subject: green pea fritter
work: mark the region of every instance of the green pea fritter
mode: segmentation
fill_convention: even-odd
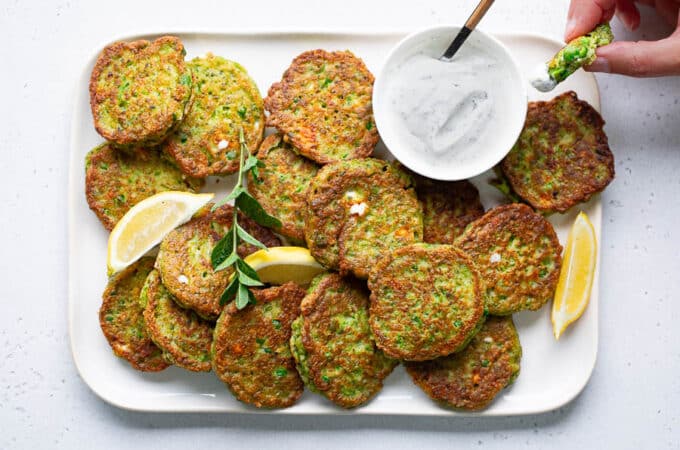
[[[164,36],[152,42],[141,40],[130,42],[116,42],[106,47],[99,56],[91,75],[89,86],[91,108],[96,130],[102,137],[116,145],[122,146],[159,144],[184,118],[190,108],[191,89],[193,81],[191,71],[184,62],[185,51],[182,42],[176,37]]]
[[[221,313],[220,298],[228,283],[232,270],[228,269],[216,272],[212,269],[211,252],[217,243],[231,227],[233,219],[233,207],[225,205],[210,213],[212,205],[208,205],[188,222],[169,233],[162,241],[156,263],[163,284],[181,306],[195,311],[202,317],[213,322]],[[280,241],[272,232],[239,213],[238,224],[267,247],[280,246]],[[238,255],[244,257],[256,251],[257,247],[242,242],[238,249]]]
[[[243,129],[245,142],[249,149],[254,152],[262,141],[265,125],[263,100],[255,83],[240,64],[208,53],[204,58],[196,58],[188,63],[194,77],[192,107],[191,111],[164,145],[164,149],[177,163],[184,173],[196,177],[233,173],[238,170],[240,150],[239,131]]]
[[[361,59],[348,51],[329,52],[318,49],[305,52],[296,57],[283,75],[282,80],[272,85],[265,100],[265,107],[270,113],[267,123],[282,132],[285,139],[291,142],[301,154],[321,164],[370,156],[379,139],[373,116],[372,103],[372,94],[374,78]]]
[[[280,134],[267,136],[261,145],[257,157],[265,165],[258,169],[258,176],[254,177],[249,171],[248,178],[248,190],[267,212],[281,221],[282,226],[279,232],[296,243],[304,242],[305,208],[306,210],[305,194],[310,181],[317,173],[318,167],[315,163],[299,155],[291,145],[284,142]]]
[[[193,311],[179,307],[174,298],[162,284],[158,272],[154,269],[148,276],[140,295],[140,301],[144,309],[144,320],[151,338],[156,345],[162,349],[164,358],[167,362],[194,372],[206,372],[211,370],[210,346],[212,342],[213,328],[212,324],[201,318]]]
[[[601,191],[611,182],[615,175],[614,158],[608,144],[608,138],[603,130],[604,122],[599,113],[588,103],[579,99],[574,92],[567,92],[549,101],[530,102],[525,125],[516,144],[501,163],[502,172],[515,194],[538,211],[545,213],[564,212],[576,204],[589,200],[592,195]]]
[[[306,292],[291,281],[285,285],[252,291],[257,301],[241,310],[237,309],[233,302],[223,311],[216,325],[212,349],[214,371],[240,401],[262,408],[284,408],[293,405],[303,393],[304,385],[296,369],[289,345],[292,321],[300,314],[300,304]]]
[[[469,255],[481,273],[484,286],[485,305],[490,314],[505,315],[525,310],[538,310],[553,297],[559,277],[562,249],[553,227],[544,217],[534,212],[529,206],[522,204],[509,204],[493,208],[479,219],[471,223],[455,245]]]
[[[485,318],[484,303],[479,275],[470,258],[454,246],[419,243],[400,248],[385,256],[372,270],[368,285],[371,292],[370,325],[378,347],[391,357],[411,361],[429,360],[458,351],[464,347],[479,329]]]
[[[416,184],[416,193],[422,205],[423,212],[424,234],[423,241],[429,243],[452,244],[455,240],[464,230],[467,224],[483,215],[485,209],[481,203],[478,190],[473,184],[466,180],[458,181],[443,181],[435,180],[410,172]]]
[[[164,370],[169,364],[164,360],[161,350],[153,342],[149,336],[143,317],[143,310],[139,302],[140,294],[146,278],[153,268],[154,258],[145,257],[110,278],[102,297],[103,301],[99,311],[100,326],[115,355],[125,359],[136,369],[141,371],[154,372]]]
[[[114,148],[107,142],[96,147],[87,154],[85,165],[85,188],[87,201],[90,208],[97,216],[107,230],[111,231],[124,214],[137,203],[162,191],[179,191],[198,192],[204,184],[202,180],[187,177],[169,161],[155,148],[138,148],[133,152],[121,151]]]
[[[334,403],[344,408],[352,408],[364,404],[380,391],[384,380],[397,365],[397,361],[387,357],[376,346],[369,327],[368,304],[368,292],[362,282],[354,279],[344,278],[334,273],[325,273],[319,275],[313,280],[301,305],[301,315],[293,323],[290,345],[301,377],[310,389],[325,396]]]
[[[343,275],[351,272],[359,278],[367,278],[370,269],[382,255],[398,247],[422,240],[423,232],[422,211],[416,195],[411,177],[391,163],[377,159],[368,158],[340,162],[323,166],[311,181],[307,191],[307,208],[305,226],[305,238],[312,255],[325,267],[339,270]]]
[[[434,400],[448,407],[469,410],[479,410],[487,407],[500,391],[514,382],[519,374],[522,351],[518,335],[512,320],[511,316],[501,317],[489,316],[480,330],[463,350],[448,356],[429,361],[405,363],[406,369],[415,383]]]

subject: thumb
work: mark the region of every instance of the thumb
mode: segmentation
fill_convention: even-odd
[[[597,49],[597,57],[594,63],[586,67],[587,71],[613,73],[637,77],[651,77],[673,75],[680,75],[680,36],[673,35],[668,38],[656,41],[622,42],[615,42]]]

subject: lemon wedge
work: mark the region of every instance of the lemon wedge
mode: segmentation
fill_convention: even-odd
[[[302,247],[286,246],[282,247],[273,247],[266,249],[260,250],[244,258],[244,261],[256,271],[262,282],[277,285],[292,281],[300,285],[306,285],[310,283],[314,277],[325,270],[311,255],[308,249]]]
[[[111,275],[122,270],[137,260],[159,243],[170,231],[189,220],[195,212],[205,205],[213,198],[215,194],[196,194],[178,191],[165,191],[149,197],[138,203],[125,214],[116,225],[110,234],[108,244],[107,264],[108,274]]]
[[[551,318],[555,339],[558,339],[569,325],[581,317],[589,302],[597,258],[597,243],[594,228],[588,217],[584,212],[580,212],[574,221],[567,240],[565,254],[553,303]]]

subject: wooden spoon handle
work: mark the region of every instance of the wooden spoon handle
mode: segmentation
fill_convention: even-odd
[[[473,30],[486,13],[491,6],[495,0],[481,0],[477,7],[472,13],[465,24],[468,29]]]

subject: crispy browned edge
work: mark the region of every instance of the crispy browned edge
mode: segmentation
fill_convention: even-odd
[[[521,175],[515,172],[510,165],[511,157],[507,155],[501,163],[501,169],[516,194],[538,211],[563,213],[575,205],[587,201],[595,194],[605,189],[615,176],[615,168],[613,155],[608,144],[608,139],[603,129],[605,123],[600,114],[588,103],[578,98],[576,92],[568,91],[548,101],[529,102],[525,127],[535,122],[544,122],[549,128],[552,143],[559,138],[555,137],[559,131],[564,128],[564,124],[553,121],[553,105],[565,100],[571,102],[577,111],[575,117],[591,127],[596,141],[595,148],[587,148],[584,152],[593,152],[598,155],[598,161],[605,164],[609,173],[609,177],[601,182],[590,181],[584,183],[580,175],[582,167],[564,164],[560,167],[567,172],[567,179],[580,180],[578,185],[573,187],[574,194],[559,202],[549,200],[533,195],[536,191],[530,188],[526,189],[526,185]],[[579,148],[574,148],[575,152]]]
[[[316,321],[315,326],[319,327],[323,325],[331,326],[329,319],[319,307],[318,300],[322,298],[326,289],[345,283],[350,287],[365,294],[365,307],[369,306],[369,293],[364,283],[353,277],[343,277],[333,272],[328,272],[324,277],[307,295],[301,304],[301,311],[303,318],[302,344],[307,354],[307,369],[309,377],[313,380],[314,387],[335,404],[347,409],[359,406],[367,402],[377,394],[382,387],[383,381],[392,371],[397,364],[396,363],[385,373],[376,374],[378,389],[368,395],[359,402],[347,402],[341,395],[337,395],[336,391],[328,389],[322,389],[323,386],[328,386],[328,382],[323,380],[321,374],[322,369],[334,359],[327,352],[319,353],[319,346],[310,335],[310,320],[313,320],[312,316],[324,319],[320,321]],[[369,324],[369,335],[371,333]]]
[[[158,322],[154,320],[155,310],[158,303],[157,291],[161,285],[161,279],[155,268],[156,272],[155,280],[147,286],[147,303],[143,313],[147,329],[151,338],[158,347],[165,352],[171,355],[173,364],[193,372],[207,372],[211,370],[211,361],[198,362],[181,352],[174,351],[169,338],[166,336],[158,326]],[[209,328],[211,338],[213,327],[209,322],[199,316],[193,311],[181,308],[177,303],[174,306],[179,314],[185,315],[186,320],[190,314],[196,314],[196,318],[200,321],[202,325]],[[212,341],[208,343],[210,345]]]
[[[488,226],[495,230],[502,230],[502,224],[509,213],[513,220],[520,221],[525,225],[542,226],[544,234],[548,237],[557,257],[556,266],[547,278],[540,282],[542,289],[554,292],[558,281],[561,267],[561,256],[562,248],[553,226],[548,220],[535,212],[530,206],[519,203],[514,203],[497,206],[488,211],[485,215],[468,225],[466,231],[455,243],[464,251],[466,251],[464,241],[471,245],[484,244],[495,239],[495,235],[486,236],[486,239],[480,237],[475,231],[480,226]],[[514,313],[524,309],[508,311],[489,310],[489,313],[497,315],[505,315]],[[539,310],[549,300],[548,295],[544,302],[533,306],[528,310]],[[512,277],[506,281],[513,282]],[[482,271],[487,269],[483,267]]]
[[[303,52],[295,58],[286,70],[280,82],[272,84],[264,101],[265,109],[271,113],[267,118],[267,125],[275,127],[281,131],[285,141],[290,143],[298,149],[300,153],[312,159],[319,164],[325,164],[338,161],[317,152],[318,143],[315,139],[303,140],[289,134],[285,125],[287,120],[279,115],[279,111],[287,109],[287,105],[282,100],[290,84],[294,85],[298,67],[316,59],[333,60],[345,60],[355,65],[356,68],[364,72],[372,84],[375,78],[365,65],[362,59],[348,51],[337,51],[331,52],[321,49],[316,49]],[[370,130],[365,130],[361,145],[355,149],[352,159],[367,157],[372,153],[379,140],[379,134],[375,126]],[[307,127],[311,130],[316,130],[316,124],[309,123]],[[307,141],[315,143],[312,145],[306,145]]]
[[[304,383],[298,374],[291,386],[293,395],[287,399],[265,398],[251,395],[244,390],[240,389],[239,380],[232,376],[228,376],[223,373],[222,360],[217,356],[228,348],[237,349],[256,339],[252,329],[230,328],[232,321],[242,324],[251,311],[279,297],[283,298],[282,307],[283,317],[281,330],[274,330],[271,326],[260,330],[263,333],[256,336],[270,337],[277,342],[281,342],[287,345],[292,333],[291,324],[300,315],[300,304],[306,292],[292,281],[280,286],[263,289],[252,289],[258,304],[248,306],[240,311],[233,302],[226,307],[216,327],[213,342],[213,369],[216,375],[226,384],[237,399],[258,408],[283,408],[293,406],[304,392]],[[286,364],[286,369],[293,374],[297,374],[294,358],[292,354]]]
[[[405,363],[406,370],[415,384],[421,388],[430,398],[448,407],[475,411],[483,409],[489,405],[500,391],[512,383],[517,376],[519,372],[512,372],[508,361],[504,364],[491,364],[488,368],[480,367],[477,373],[472,377],[479,376],[479,384],[472,386],[454,382],[447,382],[436,376],[438,371],[447,369],[441,366],[441,361],[447,358],[465,357],[465,349],[461,352],[435,360],[419,362],[409,362]],[[495,355],[505,359],[509,359],[515,345],[519,345],[519,338],[513,323],[511,330],[505,326],[505,320],[512,322],[511,316],[489,316],[482,330],[478,336],[497,333],[496,337],[502,336],[504,344],[503,349],[496,349]],[[492,331],[484,332],[490,327],[494,327]],[[518,351],[521,358],[521,346]]]
[[[99,317],[100,327],[115,355],[128,361],[134,369],[147,372],[156,372],[161,371],[170,366],[163,358],[161,349],[156,346],[148,335],[142,349],[133,349],[139,352],[131,350],[126,351],[121,349],[121,346],[117,345],[119,341],[118,336],[111,334],[105,318],[105,308],[112,299],[111,292],[118,281],[129,276],[134,272],[142,265],[150,265],[149,270],[153,270],[154,258],[149,257],[145,257],[113,276],[110,280],[102,296],[103,301],[98,313]],[[140,311],[140,316],[143,315],[141,304],[139,305]],[[151,356],[153,352],[157,352],[157,356]],[[149,356],[153,359],[148,360]]]
[[[480,274],[471,258],[461,250],[451,245],[445,245],[417,243],[402,247],[383,257],[371,271],[369,278],[368,285],[370,292],[369,322],[377,345],[385,354],[393,358],[412,361],[419,361],[428,360],[455,352],[470,339],[484,316],[484,300],[482,292]],[[448,253],[451,260],[458,260],[469,266],[473,275],[474,288],[478,313],[478,320],[473,323],[466,323],[464,328],[457,335],[457,339],[443,342],[426,353],[422,352],[407,352],[394,347],[389,336],[384,336],[374,325],[374,319],[381,316],[380,300],[377,296],[376,292],[379,285],[386,283],[394,284],[399,282],[397,274],[391,274],[387,269],[396,256],[400,256],[404,253],[419,252],[429,253],[431,251]],[[421,287],[427,291],[431,288],[432,282]]]
[[[89,84],[90,104],[95,128],[98,133],[107,140],[115,143],[119,145],[129,145],[137,143],[143,143],[144,139],[137,136],[132,136],[126,133],[121,133],[114,135],[107,133],[100,125],[96,113],[99,96],[96,87],[97,81],[105,67],[109,64],[113,56],[117,54],[121,49],[128,49],[138,52],[151,45],[160,45],[165,42],[170,41],[176,43],[179,48],[184,48],[180,39],[174,36],[163,36],[153,41],[143,39],[130,42],[118,41],[106,46],[102,51],[98,57],[90,77]],[[171,128],[166,130],[167,126],[163,124],[154,124],[155,125],[148,134],[153,136],[159,134],[171,131]],[[186,106],[185,115],[190,106],[191,99]]]

